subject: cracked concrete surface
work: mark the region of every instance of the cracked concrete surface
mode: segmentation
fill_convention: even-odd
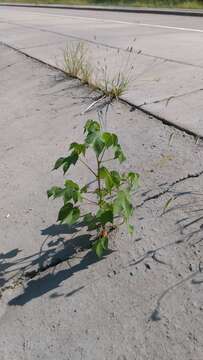
[[[122,98],[162,119],[199,136],[203,137],[203,94],[202,90],[203,76],[203,34],[202,19],[175,16],[142,14],[127,14],[90,11],[50,9],[14,8],[1,6],[0,21],[0,41],[22,50],[29,55],[52,65],[62,68],[63,50],[70,41],[85,41],[88,45],[90,58],[98,76],[98,61],[100,67],[107,65],[110,73],[114,74],[120,70],[130,77],[130,87]],[[132,49],[130,58],[128,49]]]
[[[155,194],[145,198],[142,202],[142,203],[137,206],[140,207],[147,202],[151,200],[157,199],[161,196],[171,192],[172,188],[177,184],[182,183],[184,181],[189,180],[187,179],[197,178],[203,175],[203,170],[202,170],[198,172],[193,174],[189,174],[181,178],[174,181],[170,184],[167,184],[167,187],[161,191]]]
[[[111,251],[99,261],[89,251],[90,234],[83,227],[69,228],[55,224],[59,203],[46,200],[46,191],[51,185],[63,182],[62,173],[50,171],[56,158],[64,154],[69,143],[75,140],[80,141],[85,120],[97,116],[96,108],[85,115],[81,115],[97,96],[77,81],[67,78],[60,72],[30,59],[6,47],[1,46],[0,68],[5,68],[1,73],[0,92],[0,105],[1,109],[0,132],[1,173],[0,182],[1,199],[0,208],[0,234],[1,242],[0,265],[0,348],[1,360],[56,359],[63,360],[181,360],[202,360],[203,343],[202,339],[203,319],[202,287],[203,283],[202,265],[203,193],[203,142],[171,126],[166,125],[136,109],[120,102],[114,102],[109,108],[107,125],[109,130],[116,131],[128,156],[128,161],[123,165],[125,170],[133,169],[141,174],[141,186],[132,199],[136,208],[133,220],[136,230],[133,238],[128,237],[124,227],[111,234],[110,245]],[[80,182],[89,181],[89,174],[82,168],[75,168],[71,176]],[[165,210],[166,203],[172,196],[173,200]]]

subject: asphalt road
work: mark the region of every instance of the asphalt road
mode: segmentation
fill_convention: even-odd
[[[166,15],[119,13],[56,9],[22,8],[5,7],[0,7],[0,41],[19,49],[30,55],[55,66],[62,67],[63,51],[68,41],[87,40],[91,60],[97,73],[106,65],[111,76],[120,71],[126,74],[130,81],[129,89],[123,97],[131,103],[167,121],[203,137],[203,18]],[[126,50],[132,47],[132,53]]]

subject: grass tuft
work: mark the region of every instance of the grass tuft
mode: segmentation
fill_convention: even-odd
[[[119,71],[118,74],[114,75],[114,76],[111,80],[109,77],[105,77],[101,82],[97,84],[98,89],[102,91],[104,95],[108,96],[112,98],[117,98],[124,94],[124,93],[127,89],[129,84],[129,80],[124,76],[124,74]]]
[[[63,69],[66,74],[71,77],[79,79],[83,84],[87,84],[91,89],[100,91],[107,97],[113,98],[117,98],[121,96],[127,89],[129,84],[129,80],[120,69],[115,75],[109,74],[108,67],[106,64],[102,67],[101,65],[98,69],[93,69],[89,61],[88,56],[88,49],[84,42],[75,43],[74,42],[67,45],[64,54],[64,58]]]
[[[87,49],[84,43],[82,42],[78,42],[80,43],[71,43],[67,45],[65,50],[64,53],[64,60],[63,69],[65,73],[74,78],[78,78],[79,79],[83,82],[87,83],[91,73],[90,66],[90,65],[87,60]]]

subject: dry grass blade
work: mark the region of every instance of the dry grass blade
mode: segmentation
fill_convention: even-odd
[[[79,44],[72,43],[68,44],[64,52],[64,70],[69,76],[80,79],[83,83],[89,83],[91,72],[91,68],[89,63],[87,59],[87,49],[84,43],[82,42],[77,43]]]
[[[129,82],[121,72],[118,73],[118,74],[114,76],[111,80],[107,78],[105,78],[103,82],[102,81],[99,87],[103,93],[107,96],[114,98],[117,98],[121,96],[127,90]]]
[[[64,53],[64,58],[63,69],[66,74],[72,77],[79,79],[84,84],[88,84],[89,87],[94,90],[98,90],[102,92],[104,96],[111,98],[119,98],[127,90],[129,83],[129,79],[124,75],[123,71],[119,70],[115,75],[109,74],[109,70],[107,65],[98,69],[95,69],[97,73],[93,74],[94,72],[88,58],[88,48],[84,42],[72,42],[66,46]]]

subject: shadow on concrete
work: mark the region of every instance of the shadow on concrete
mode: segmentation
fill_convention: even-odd
[[[104,258],[99,260],[93,252],[89,251],[81,260],[79,263],[70,268],[59,271],[55,273],[49,273],[39,278],[33,279],[29,281],[24,289],[24,293],[16,297],[9,301],[8,305],[20,305],[20,306],[24,305],[28,302],[45,294],[54,289],[59,288],[60,284],[74,275],[75,273],[86,269],[94,263],[103,260]],[[82,286],[68,293],[65,297],[68,297],[81,290],[84,287]],[[50,297],[54,298],[62,296],[62,295],[55,293]]]
[[[91,245],[91,234],[79,234],[83,227],[82,222],[76,226],[72,227],[54,224],[41,231],[42,235],[46,236],[38,252],[36,252],[28,256],[23,257],[19,257],[19,253],[23,250],[17,248],[5,253],[0,253],[0,287],[5,287],[10,282],[15,281],[18,279],[30,279],[38,273],[46,270],[47,268],[56,266],[59,263],[77,255],[81,251],[90,249]]]
[[[105,258],[99,259],[91,249],[91,242],[93,238],[91,234],[79,234],[79,231],[83,230],[84,224],[80,223],[72,227],[54,224],[41,231],[42,235],[46,236],[39,251],[29,256],[19,258],[11,262],[6,261],[17,256],[21,250],[15,249],[5,254],[0,254],[0,280],[3,286],[9,281],[17,279],[22,280],[24,285],[23,294],[17,296],[9,301],[9,305],[22,305],[51,291],[60,287],[63,282],[73,276],[75,273],[86,269],[94,263],[100,261]],[[62,296],[69,297],[83,288],[83,285],[67,294],[59,294],[56,292],[51,295],[50,298],[54,298]],[[59,271],[55,266],[65,261],[67,262],[67,268]],[[70,266],[68,260],[76,257],[78,260],[77,264],[71,267]],[[107,256],[112,251],[107,251],[106,254]],[[71,235],[69,239],[67,239],[67,235]]]
[[[171,199],[171,204],[169,208],[164,212],[164,216],[171,212],[178,210],[182,210],[184,212],[184,216],[176,220],[176,224],[178,227],[183,240],[189,242],[190,242],[191,246],[194,246],[198,244],[203,241],[203,206],[202,208],[203,200],[203,193],[197,193],[190,191],[185,192],[173,192]],[[182,200],[188,198],[186,197],[192,195],[194,199],[187,201],[189,200],[183,202]]]
[[[4,275],[8,268],[14,264],[16,263],[10,260],[16,256],[23,250],[16,248],[6,253],[0,253],[0,288],[5,285],[6,281],[3,275]]]

